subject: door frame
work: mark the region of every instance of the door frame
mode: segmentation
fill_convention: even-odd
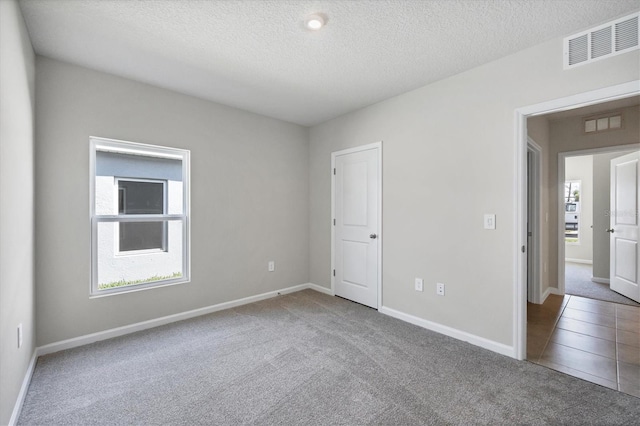
[[[532,233],[528,252],[531,253],[531,280],[528,281],[528,293],[527,297],[534,303],[538,304],[542,303],[541,272],[540,256],[541,248],[540,209],[540,190],[542,170],[541,171],[542,163],[541,159],[542,149],[534,140],[529,137],[527,139],[527,153],[531,154],[530,163],[531,173],[527,176],[528,186],[534,189],[531,198],[531,205],[527,204],[528,218],[531,223],[530,229]]]
[[[577,94],[516,109],[514,115],[515,123],[514,128],[515,132],[514,139],[516,145],[514,163],[514,172],[515,176],[513,190],[514,209],[515,215],[513,233],[513,263],[514,267],[513,310],[513,325],[512,336],[514,358],[522,360],[526,357],[527,290],[526,286],[527,270],[526,251],[527,233],[526,225],[527,193],[526,159],[528,138],[527,129],[527,118],[586,106],[624,98],[640,94],[640,79],[625,83]]]
[[[383,306],[382,301],[382,249],[383,245],[382,206],[382,140],[369,144],[355,147],[332,152],[331,155],[331,166],[330,170],[331,182],[331,216],[330,220],[331,234],[331,268],[329,272],[331,281],[331,293],[335,295],[335,277],[333,272],[335,269],[335,183],[336,177],[334,173],[336,157],[343,155],[375,149],[377,150],[378,186],[378,202],[376,207],[378,219],[378,229],[376,243],[378,245],[377,258],[377,304],[376,309],[378,310]]]
[[[558,153],[558,214],[558,258],[557,262],[558,268],[558,289],[557,294],[565,295],[565,265],[566,261],[565,256],[565,246],[564,225],[565,221],[564,200],[565,166],[565,162],[566,158],[609,153],[625,152],[630,150],[630,145],[612,145],[612,146],[562,152]]]

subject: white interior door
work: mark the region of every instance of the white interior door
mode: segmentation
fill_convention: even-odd
[[[639,168],[640,152],[635,152],[611,160],[611,188],[610,234],[610,288],[615,291],[633,300],[640,302],[640,286],[638,274],[640,267],[640,252],[638,248],[638,189],[640,185],[640,177]]]
[[[348,150],[334,153],[334,246],[333,250],[334,278],[334,291],[337,295],[377,309],[379,301],[379,252],[381,243],[379,210],[380,202],[380,146],[376,144],[357,150]]]

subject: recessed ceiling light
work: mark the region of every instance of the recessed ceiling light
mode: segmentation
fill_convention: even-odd
[[[315,31],[320,29],[324,26],[325,22],[324,18],[320,15],[318,14],[311,14],[313,15],[308,15],[305,19],[305,27],[311,30]]]

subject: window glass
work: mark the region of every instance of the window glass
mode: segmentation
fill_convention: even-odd
[[[147,214],[165,214],[165,181],[134,181],[118,179],[118,214],[130,214],[134,215]],[[142,250],[165,250],[167,234],[166,229],[166,223],[158,222],[127,222],[119,224],[119,252]]]
[[[565,243],[576,244],[579,244],[580,212],[580,205],[581,185],[581,181],[566,181],[564,190],[565,212]]]
[[[121,195],[119,198],[119,208],[118,212],[121,214],[164,214],[164,182],[138,181],[129,181],[120,179],[118,182],[118,190]]]

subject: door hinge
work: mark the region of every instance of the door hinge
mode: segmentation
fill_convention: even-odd
[[[522,253],[525,253],[526,250],[524,244],[521,249]]]
[[[333,275],[335,278],[336,273],[335,269],[333,269]]]
[[[333,174],[336,175],[336,168],[333,169]]]
[[[334,217],[333,222],[334,227],[336,224],[336,220]]]

